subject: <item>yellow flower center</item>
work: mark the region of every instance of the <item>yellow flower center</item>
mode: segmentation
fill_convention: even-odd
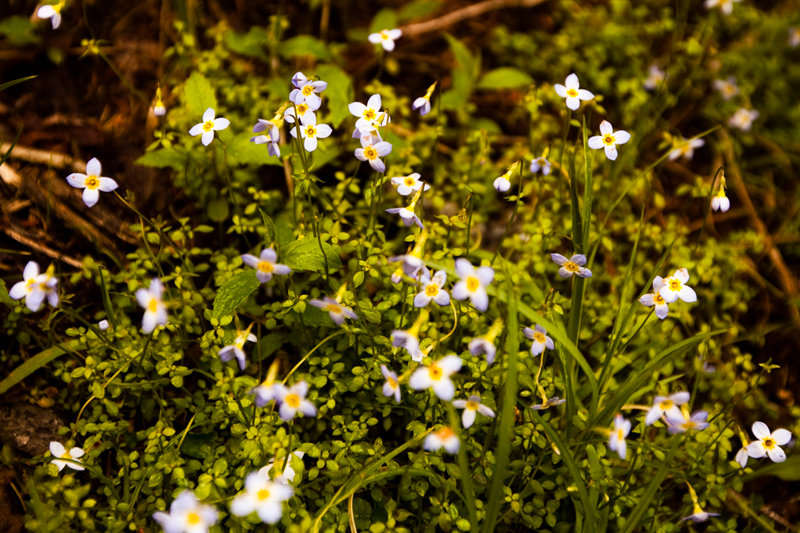
[[[680,280],[676,279],[670,279],[669,282],[669,286],[670,290],[675,291],[680,291],[682,287],[682,284]]]
[[[580,271],[580,267],[576,264],[572,262],[568,261],[564,264],[565,269],[570,272],[576,273]]]
[[[436,433],[439,438],[443,440],[451,438],[454,434],[453,430],[449,427],[445,427],[441,429]]]
[[[367,108],[363,113],[363,118],[366,120],[371,121],[375,118],[376,114],[375,110],[371,108]]]
[[[67,449],[61,456],[61,458],[66,459],[72,459],[72,457]]]
[[[267,261],[263,261],[258,264],[258,270],[265,273],[269,273],[273,272],[274,268],[272,264]]]
[[[569,88],[568,90],[567,88],[567,96],[570,97],[578,97],[578,90],[573,88]]]
[[[390,39],[389,33],[388,30],[383,30],[380,32],[381,38],[382,40],[386,40]]]
[[[613,146],[615,143],[615,137],[611,134],[605,134],[603,138],[603,143],[608,146]]]
[[[367,159],[372,160],[376,159],[378,155],[377,156],[377,151],[370,145],[364,148],[364,155]]]
[[[664,303],[666,303],[662,296],[658,293],[654,293],[654,301],[656,305],[666,304]]]
[[[315,127],[313,126],[315,125],[307,125],[305,128],[305,132],[308,137],[312,137],[316,136],[317,132]]]
[[[152,298],[149,303],[147,309],[149,312],[153,312],[154,313],[157,311],[158,303],[156,299]]]
[[[329,304],[326,309],[330,312],[336,314],[340,314],[342,313],[342,309],[340,306],[333,304]]]
[[[443,377],[443,373],[442,369],[435,364],[431,364],[428,368],[430,377],[432,380],[437,381]]]
[[[262,489],[263,490],[259,490],[257,494],[257,498],[260,500],[264,500],[268,498],[270,494],[268,490]]]
[[[284,402],[290,406],[290,407],[295,409],[299,407],[301,401],[298,395],[296,394],[288,394],[285,398]]]
[[[314,89],[313,85],[309,83],[309,84],[305,85],[301,90],[303,95],[307,97],[314,93]]]
[[[545,343],[546,339],[546,337],[543,333],[536,331],[535,331],[533,335],[535,341],[541,343]]]
[[[96,189],[99,185],[100,183],[98,177],[95,175],[89,175],[85,180],[85,184],[86,188],[91,189]]]
[[[696,428],[696,423],[693,421],[689,420],[687,421],[681,425],[682,428],[687,430]]]
[[[624,440],[624,433],[622,429],[618,429],[620,430],[617,430],[617,436],[618,440]]]
[[[28,290],[32,290],[32,286],[36,283],[36,279],[34,278],[30,278],[26,283],[26,288],[28,288]]]
[[[45,291],[46,291],[49,289],[46,283],[44,282],[39,285],[40,290]]]
[[[203,124],[203,128],[204,132],[206,132],[213,131],[214,127],[214,122],[212,121],[208,121]]]
[[[413,187],[416,183],[416,182],[415,178],[409,176],[404,179],[404,184],[409,187]]]
[[[478,278],[471,276],[467,278],[466,283],[467,288],[470,292],[474,292],[475,291],[480,287],[480,283],[478,279]]]
[[[303,104],[297,105],[297,113],[302,117],[309,108],[304,102]]]
[[[390,376],[388,376],[387,379],[387,381],[393,389],[396,388],[397,388],[398,384],[397,380]]]
[[[190,512],[187,516],[186,520],[189,524],[194,525],[198,524],[201,520],[197,513],[193,513],[195,512]]]
[[[477,403],[473,401],[467,401],[466,405],[466,409],[471,410],[477,410],[478,408],[478,403]]]
[[[439,287],[434,284],[430,284],[426,286],[425,290],[425,294],[430,297],[433,297],[437,295],[439,291]]]
[[[776,443],[775,442],[771,437],[767,437],[762,440],[762,443],[765,449],[770,450],[774,449],[776,447]]]

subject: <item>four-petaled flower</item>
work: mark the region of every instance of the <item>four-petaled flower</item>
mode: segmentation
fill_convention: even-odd
[[[653,401],[653,405],[648,412],[645,419],[645,423],[649,426],[664,415],[668,418],[680,418],[682,414],[679,406],[687,404],[691,398],[689,392],[679,392],[666,396],[656,396]]]
[[[321,105],[321,99],[319,94],[327,88],[327,83],[323,81],[312,81],[306,78],[299,71],[293,78],[293,84],[297,81],[296,88],[291,91],[289,99],[296,105],[307,104],[312,111],[316,111]],[[303,77],[302,81],[298,75]]]
[[[753,458],[762,458],[767,455],[773,462],[779,463],[785,461],[786,457],[785,453],[779,446],[788,444],[790,442],[792,435],[788,430],[782,429],[778,429],[770,433],[768,426],[760,421],[753,424],[752,431],[757,440],[749,444],[747,448],[748,455]]]
[[[381,113],[380,109],[382,104],[380,94],[374,94],[368,99],[367,106],[359,102],[349,103],[348,108],[352,115],[358,117],[355,125],[356,129],[363,132],[377,126],[382,126],[388,123],[388,113]]]
[[[568,278],[574,275],[584,278],[592,277],[592,272],[583,266],[586,262],[586,257],[582,254],[574,254],[569,260],[565,257],[559,254],[551,253],[551,259],[557,264],[561,266],[558,273],[561,278]]]
[[[288,266],[276,263],[277,259],[277,255],[273,248],[266,248],[261,252],[259,257],[249,254],[244,254],[240,257],[246,265],[256,270],[256,277],[260,283],[265,283],[271,280],[273,274],[282,275],[289,275],[292,271]]]
[[[402,33],[401,29],[384,29],[377,33],[373,33],[368,36],[369,43],[377,44],[381,44],[384,50],[390,52],[394,50],[395,46],[395,41],[401,37]]]
[[[142,324],[142,329],[144,333],[151,333],[157,325],[166,325],[168,320],[166,305],[162,302],[163,288],[160,278],[153,278],[148,289],[141,288],[137,290],[135,294],[138,304],[145,309]]]
[[[489,365],[493,364],[496,354],[496,347],[493,341],[485,337],[475,337],[469,342],[468,347],[470,352],[474,357],[485,353],[487,364]]]
[[[566,104],[569,109],[576,110],[580,107],[580,101],[588,101],[594,99],[594,95],[589,91],[581,89],[577,75],[573,73],[566,78],[565,85],[555,84],[554,89],[559,96],[566,99]]]
[[[534,174],[541,171],[544,176],[548,175],[551,171],[551,163],[547,160],[545,156],[541,156],[532,160],[530,166],[530,171]]]
[[[565,403],[567,399],[560,399],[557,395],[546,400],[541,404],[537,404],[530,406],[531,409],[536,410],[543,410],[548,408],[551,406],[559,405]]]
[[[601,135],[588,138],[588,146],[593,149],[604,149],[606,157],[611,160],[616,160],[618,154],[616,145],[627,143],[631,137],[629,133],[623,130],[614,131],[612,126],[609,122],[604,120],[599,127]]]
[[[217,510],[212,506],[200,503],[191,490],[185,490],[172,502],[169,513],[160,511],[153,514],[153,518],[160,524],[165,533],[204,533],[217,522],[218,516]]]
[[[59,301],[57,290],[57,278],[46,273],[40,274],[39,264],[33,261],[29,261],[26,265],[23,271],[23,281],[16,283],[9,291],[9,295],[12,299],[19,300],[24,297],[26,305],[31,312],[37,312],[46,297],[52,307],[57,306]]]
[[[655,306],[655,315],[662,320],[666,318],[669,310],[667,301],[661,296],[660,291],[666,286],[663,280],[660,276],[656,276],[653,281],[654,293],[644,294],[639,300],[640,304],[650,307]]]
[[[404,347],[414,362],[421,362],[425,355],[420,351],[419,344],[419,339],[413,331],[395,330],[392,333],[392,343],[394,347]]]
[[[93,158],[86,164],[86,170],[87,174],[77,173],[72,173],[65,178],[71,186],[75,188],[84,189],[82,196],[83,200],[87,207],[91,207],[96,204],[99,198],[99,192],[111,192],[117,189],[118,185],[114,179],[100,176],[102,168],[101,164],[97,158]]]
[[[325,124],[316,124],[316,115],[307,113],[300,118],[300,134],[304,141],[304,147],[308,152],[312,152],[317,148],[318,142],[317,138],[326,138],[330,136],[332,132],[332,128]],[[293,137],[297,138],[297,126],[290,128],[290,132]]]
[[[668,157],[670,161],[674,161],[681,157],[687,160],[693,159],[694,149],[704,146],[705,142],[703,139],[692,139],[688,140],[682,137],[681,137],[677,147],[671,151]]]
[[[430,185],[420,180],[420,173],[413,173],[407,176],[395,177],[391,178],[391,184],[397,187],[397,192],[402,196],[406,196],[412,193],[420,190],[420,188],[424,186],[424,190],[427,191],[430,189]]]
[[[269,471],[262,468],[258,471],[249,473],[245,479],[245,491],[235,497],[230,506],[231,513],[237,516],[244,517],[255,511],[263,523],[272,524],[276,523],[281,519],[283,510],[283,502],[291,498],[294,493],[293,488],[287,484],[270,480]]]
[[[622,414],[617,414],[614,421],[614,428],[609,435],[609,449],[618,453],[621,459],[626,459],[627,451],[627,447],[625,439],[631,431],[631,422],[623,418]]]
[[[361,136],[360,140],[362,147],[355,150],[355,157],[361,161],[367,161],[373,170],[382,173],[385,171],[385,165],[380,158],[389,154],[392,150],[392,145],[384,140],[373,144],[373,140],[366,136]]]
[[[393,396],[398,404],[401,402],[401,391],[397,374],[386,367],[386,365],[381,365],[381,372],[386,380],[382,389],[384,396],[389,397]]]
[[[729,100],[738,94],[739,94],[739,89],[734,76],[730,76],[727,80],[715,80],[712,82],[712,86],[721,93],[725,100]]]
[[[284,117],[285,121],[294,124],[297,114],[301,119],[307,115],[316,114],[311,109],[307,103],[303,103],[295,106],[290,106],[286,109],[284,113]]]
[[[397,214],[400,216],[404,226],[408,227],[415,224],[422,229],[424,229],[424,225],[419,218],[414,212],[414,211],[408,208],[390,208],[385,211],[391,214]]]
[[[218,131],[226,129],[230,124],[229,120],[225,118],[215,118],[215,110],[212,108],[208,108],[204,113],[202,123],[197,124],[190,129],[189,134],[193,136],[202,135],[202,142],[206,147],[214,140],[214,131]]]
[[[710,9],[714,7],[719,7],[721,12],[726,15],[731,15],[733,8],[733,3],[742,1],[740,0],[706,0],[703,6],[707,9]]]
[[[426,451],[435,451],[443,448],[449,453],[454,454],[458,452],[460,445],[460,440],[454,431],[448,427],[442,427],[441,429],[428,435],[425,440],[423,446]]]
[[[274,480],[275,482],[289,485],[293,482],[296,473],[291,465],[291,455],[284,461],[284,469],[282,474],[276,476]],[[260,474],[262,472],[268,476],[274,464],[274,458],[269,461],[268,465],[263,467],[259,470]],[[305,454],[305,452],[297,450],[291,454],[302,460]]]
[[[256,342],[257,338],[254,334],[250,333],[250,329],[249,327],[244,331],[237,331],[237,335],[234,341],[234,344],[223,347],[218,353],[220,359],[224,362],[230,361],[235,356],[238,361],[241,370],[243,371],[246,365],[246,355],[243,349],[245,341]]]
[[[309,303],[314,306],[328,312],[330,317],[337,325],[341,326],[344,322],[345,318],[356,319],[359,317],[350,308],[329,297],[325,297],[321,300],[312,299]]]
[[[60,472],[66,466],[74,470],[83,471],[84,467],[70,461],[58,460],[61,459],[70,459],[74,461],[79,461],[79,458],[85,454],[84,450],[78,447],[74,447],[69,450],[67,450],[60,442],[52,441],[49,446],[50,453],[53,458],[52,463],[57,466]]]
[[[729,125],[744,131],[748,131],[751,129],[753,121],[757,119],[759,115],[759,111],[744,109],[746,108],[739,108],[736,112],[729,120]]]
[[[313,403],[306,399],[308,388],[308,384],[303,380],[288,388],[281,384],[275,384],[273,387],[275,398],[280,404],[279,414],[283,421],[288,421],[293,419],[299,411],[304,416],[312,417],[317,415],[317,410]]]
[[[50,18],[51,20],[53,30],[58,28],[62,20],[61,11],[65,5],[65,1],[61,1],[53,5],[42,5],[37,11],[37,17],[44,19]]]
[[[540,355],[546,348],[552,350],[554,349],[554,342],[547,334],[546,329],[540,325],[536,325],[534,329],[527,327],[523,329],[523,333],[528,339],[533,340],[530,351],[535,356]]]
[[[409,380],[409,385],[412,389],[421,390],[431,388],[438,397],[444,401],[451,401],[455,392],[455,387],[449,376],[461,370],[462,362],[460,357],[453,354],[445,357],[427,366],[421,366],[416,369]]]
[[[258,119],[258,123],[253,128],[253,133],[259,133],[263,131],[268,131],[268,135],[258,135],[251,138],[250,141],[256,144],[268,144],[268,155],[279,157],[280,153],[279,140],[280,142],[280,131],[274,122],[263,119]]]
[[[707,421],[708,415],[708,411],[698,411],[692,414],[691,417],[687,418],[686,414],[681,411],[679,416],[671,416],[667,412],[666,420],[669,427],[668,431],[672,434],[682,433],[691,430],[701,431],[707,428],[709,424]]]
[[[687,303],[692,303],[697,301],[697,297],[695,291],[684,284],[690,279],[687,268],[682,268],[675,271],[673,275],[662,280],[663,286],[657,291],[666,303],[674,303],[678,298]]]
[[[420,279],[421,291],[414,297],[414,305],[419,308],[427,306],[432,300],[440,306],[447,306],[450,302],[450,294],[443,288],[447,278],[447,274],[443,269],[435,273],[432,278],[427,273],[423,273]]]
[[[495,417],[495,412],[481,402],[480,396],[476,395],[472,395],[466,400],[453,400],[452,405],[458,409],[464,409],[462,417],[462,421],[464,429],[471,427],[476,418],[476,413],[480,413],[484,416],[491,417]]]
[[[477,310],[484,312],[488,309],[488,295],[485,288],[492,283],[495,272],[490,266],[482,266],[476,269],[467,259],[460,258],[455,261],[455,269],[461,280],[455,284],[452,290],[452,297],[458,300],[464,300],[469,298]]]

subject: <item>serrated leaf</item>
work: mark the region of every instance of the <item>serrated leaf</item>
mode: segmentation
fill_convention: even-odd
[[[289,58],[295,56],[301,56],[310,55],[318,59],[326,60],[331,58],[330,53],[323,42],[309,35],[299,35],[281,43],[279,51],[280,55],[285,58]]]
[[[134,163],[139,165],[158,168],[171,168],[175,170],[183,170],[188,159],[187,155],[171,148],[161,148],[163,149],[148,152],[134,161]]]
[[[527,74],[519,69],[508,67],[504,67],[492,70],[483,75],[477,85],[478,89],[509,89],[527,86],[533,83],[533,79]]]
[[[212,316],[218,319],[230,313],[246,300],[251,293],[257,289],[260,284],[256,277],[255,270],[249,269],[235,275],[224,284],[218,291],[214,303]]]
[[[329,100],[328,109],[331,109],[331,126],[334,128],[338,127],[344,119],[351,116],[349,111],[348,106],[354,100],[352,84],[349,76],[338,67],[331,65],[322,65],[317,68],[317,75],[324,81],[328,82],[328,87],[324,93]]]
[[[256,144],[250,141],[254,134],[248,132],[244,132],[234,136],[228,144],[228,155],[240,163],[244,164],[263,165],[283,166],[282,161],[277,157],[269,155],[267,144]]]
[[[282,255],[282,259],[285,264],[294,270],[307,270],[320,272],[324,272],[326,267],[325,258],[327,256],[327,266],[330,271],[336,270],[342,268],[342,264],[338,256],[332,247],[328,244],[323,242],[322,247],[326,253],[324,257],[320,248],[320,243],[314,237],[308,236],[305,238],[295,241],[283,248]]]
[[[196,71],[191,74],[185,86],[185,97],[190,111],[194,114],[200,116],[209,108],[217,109],[217,100],[214,91],[209,82],[203,75]]]

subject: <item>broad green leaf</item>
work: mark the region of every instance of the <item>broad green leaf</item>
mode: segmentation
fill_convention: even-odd
[[[0,21],[0,35],[5,36],[7,43],[13,46],[29,45],[40,42],[41,38],[34,33],[33,26],[29,17],[24,17],[16,15]],[[0,87],[0,90],[30,78],[24,78],[21,80],[14,80]]]
[[[441,2],[434,0],[415,0],[401,8],[397,16],[399,22],[405,22],[414,19],[425,17],[433,13],[441,7]]]
[[[265,359],[271,355],[282,346],[287,339],[288,336],[284,333],[279,333],[275,332],[267,335],[260,340],[257,348],[253,350],[254,359],[259,361],[259,355],[261,360]]]
[[[198,459],[205,459],[212,451],[214,443],[217,437],[217,432],[207,432],[209,433],[195,434],[187,433],[180,448],[180,450],[188,456]]]
[[[214,303],[212,316],[218,319],[232,312],[242,303],[246,300],[251,293],[257,289],[260,284],[253,269],[248,269],[235,275],[224,284],[218,291]]]
[[[325,256],[323,256],[318,240],[309,235],[304,238],[293,242],[282,249],[282,261],[288,266],[294,270],[308,270],[320,272],[324,272],[326,267],[325,260],[327,256],[327,266],[330,271],[336,270],[342,268],[342,264],[338,256],[332,247],[328,244],[323,242],[322,247],[325,251]]]
[[[264,213],[264,211],[259,208],[260,213],[262,217],[263,222],[267,232],[265,240],[267,245],[271,245],[275,241],[277,234],[275,225],[270,217]]]
[[[229,212],[229,206],[227,200],[223,198],[219,198],[209,202],[207,206],[207,213],[210,219],[215,222],[221,222],[227,219]]]
[[[335,327],[335,324],[329,315],[329,313],[309,304],[306,308],[302,315],[303,323],[308,326],[317,327]]]
[[[397,28],[397,16],[394,10],[384,8],[376,14],[371,23],[370,28],[370,33],[377,33],[383,30],[388,30]]]
[[[287,246],[294,241],[294,234],[292,228],[287,225],[286,223],[279,219],[275,224],[277,239],[279,243],[282,248]]]
[[[160,168],[171,168],[177,171],[183,170],[188,159],[187,155],[172,148],[164,148],[154,151],[148,152],[135,160],[135,164],[151,167]]]
[[[533,79],[527,74],[519,69],[508,67],[504,67],[492,70],[483,75],[477,84],[477,88],[482,89],[510,89],[528,86],[533,83]]]
[[[8,374],[0,383],[0,396],[13,386],[32,373],[55,359],[66,353],[84,349],[87,347],[78,340],[75,340],[57,345],[43,351],[27,360]]]
[[[325,44],[321,41],[309,35],[299,35],[281,43],[279,50],[280,55],[285,58],[290,58],[296,56],[301,56],[310,55],[318,59],[328,60],[332,57]]]
[[[228,145],[228,155],[240,163],[245,164],[283,166],[282,161],[277,157],[269,155],[267,144],[256,144],[250,140],[254,135],[249,132],[244,132],[234,136]]]
[[[240,54],[262,59],[267,59],[267,55],[264,51],[263,46],[268,40],[268,35],[267,30],[259,26],[252,26],[247,34],[238,33],[231,31],[225,32],[225,44],[233,51]]]
[[[185,96],[189,109],[193,114],[198,116],[198,123],[203,113],[209,108],[214,108],[217,112],[217,100],[214,91],[209,82],[203,75],[196,71],[194,71],[189,78],[185,87]]]
[[[316,73],[322,80],[328,82],[328,87],[324,93],[329,100],[328,108],[331,112],[330,125],[334,128],[338,127],[344,119],[351,116],[348,106],[354,100],[352,84],[349,76],[339,68],[333,65],[320,65],[317,69]]]

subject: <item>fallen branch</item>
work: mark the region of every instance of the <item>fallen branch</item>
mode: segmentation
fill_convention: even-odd
[[[86,168],[86,162],[72,157],[68,155],[55,152],[24,147],[17,145],[11,150],[10,158],[26,161],[32,163],[41,164],[56,168],[64,168],[71,167],[73,171],[77,172],[84,173]],[[2,143],[0,146],[0,153],[4,153],[11,148],[11,143]]]
[[[473,18],[494,10],[511,7],[531,7],[542,3],[547,0],[486,0],[486,1],[471,5],[428,21],[423,22],[400,27],[404,36],[414,36],[429,32],[436,31],[470,18]]]

